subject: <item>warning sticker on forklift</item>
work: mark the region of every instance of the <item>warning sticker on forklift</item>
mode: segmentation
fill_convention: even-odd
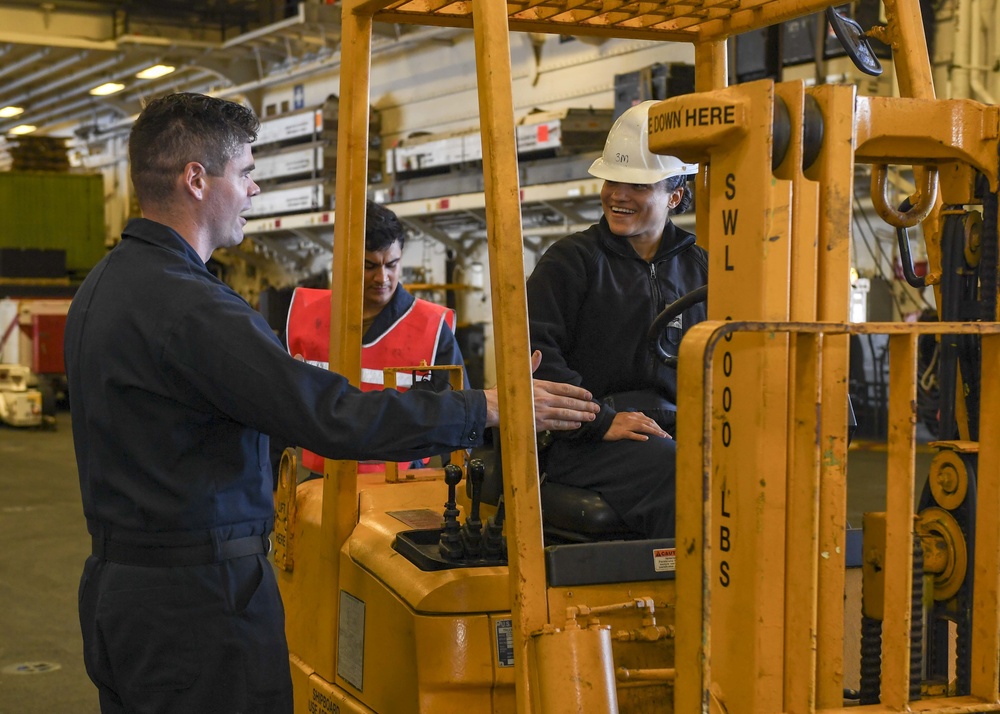
[[[676,548],[659,548],[653,550],[654,572],[673,572],[676,568]]]
[[[514,667],[513,629],[512,626],[512,619],[497,619],[495,623],[497,654],[499,667]]]

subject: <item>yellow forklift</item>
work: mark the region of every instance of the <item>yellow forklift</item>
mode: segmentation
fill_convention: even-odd
[[[845,710],[844,635],[860,626],[844,619],[849,335],[889,334],[889,426],[886,512],[866,517],[864,616],[869,621],[866,711],[1000,711],[1000,438],[989,408],[1000,401],[1000,380],[979,378],[981,364],[1000,364],[1000,326],[996,318],[996,203],[1000,117],[997,108],[965,100],[936,100],[916,0],[885,0],[887,26],[868,30],[892,48],[901,97],[860,97],[854,87],[762,80],[727,88],[726,38],[823,10],[861,68],[877,69],[862,30],[818,0],[344,0],[331,338],[331,369],[359,378],[365,200],[367,163],[370,59],[373,21],[471,27],[475,34],[498,385],[500,389],[503,508],[487,513],[459,482],[479,483],[479,468],[449,469],[438,479],[359,476],[354,462],[327,461],[324,478],[295,486],[295,460],[285,453],[276,505],[275,557],[285,608],[297,712],[400,714],[462,712],[808,712]],[[691,328],[680,346],[676,541],[620,541],[546,546],[533,419],[510,61],[510,30],[692,42],[695,48],[696,93],[664,100],[649,111],[650,148],[698,165],[696,235],[711,257],[707,321]],[[848,323],[851,210],[856,164],[871,164],[873,205],[883,219],[901,231],[922,224],[938,305],[946,304],[958,274],[964,295],[938,323]],[[913,486],[918,338],[924,334],[951,350],[945,367],[954,386],[937,464],[917,519]],[[891,198],[890,171],[912,165],[918,190],[899,205]],[[952,681],[947,662],[959,659],[965,679]],[[949,623],[964,623],[954,646]],[[922,665],[922,654],[933,649],[938,661]],[[924,612],[938,624],[919,626]],[[971,302],[982,312],[965,316]]]

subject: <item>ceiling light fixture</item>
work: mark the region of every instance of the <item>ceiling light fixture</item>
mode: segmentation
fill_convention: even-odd
[[[33,125],[18,125],[7,132],[11,135],[23,135],[31,133],[36,131],[37,127]]]
[[[23,113],[24,109],[21,107],[11,105],[0,108],[0,118],[9,118],[17,116]]]
[[[124,84],[113,82],[108,82],[99,86],[89,90],[89,94],[96,96],[104,96],[116,93],[124,89]]]
[[[155,79],[171,73],[175,71],[175,67],[161,64],[156,64],[141,71],[134,76],[140,79]]]

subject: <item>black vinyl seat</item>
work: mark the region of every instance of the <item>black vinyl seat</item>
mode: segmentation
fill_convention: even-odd
[[[541,487],[541,504],[543,520],[543,529],[547,543],[573,543],[615,540],[629,540],[641,537],[630,530],[610,505],[596,492],[568,485],[543,481]]]
[[[543,472],[541,479],[540,491],[543,527],[546,544],[585,543],[604,541],[633,540],[643,537],[629,529],[610,505],[597,492],[564,484],[547,481]],[[503,491],[502,466],[498,434],[493,432],[492,448],[488,446],[473,456],[483,459],[486,465],[482,499],[483,503],[498,504]],[[540,446],[539,453],[540,466],[544,471],[544,448]]]

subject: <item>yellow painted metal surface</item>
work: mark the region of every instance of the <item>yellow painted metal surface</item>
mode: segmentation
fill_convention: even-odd
[[[513,668],[498,663],[496,638],[497,620],[510,618],[506,568],[494,567],[422,572],[391,548],[396,533],[410,527],[388,513],[410,511],[441,499],[441,483],[376,484],[362,493],[360,524],[340,556],[340,588],[323,596],[342,602],[337,623],[338,641],[349,645],[339,652],[337,676],[326,679],[310,665],[330,640],[329,634],[317,631],[315,587],[322,582],[327,566],[318,549],[323,481],[313,480],[301,484],[294,537],[300,548],[293,573],[279,572],[278,576],[286,611],[286,628],[293,662],[310,680],[296,683],[296,711],[318,711],[307,707],[317,701],[312,693],[304,695],[304,705],[298,705],[302,687],[307,686],[336,703],[345,697],[366,707],[346,711],[425,712],[513,711]],[[505,708],[493,709],[493,702],[506,703]]]
[[[870,512],[863,515],[863,540],[862,563],[863,589],[862,612],[865,617],[881,621],[884,617],[885,606],[886,528],[885,512]]]
[[[975,592],[973,597],[972,670],[971,694],[994,703],[999,700],[1000,663],[996,654],[1000,649],[1000,520],[997,516],[1000,510],[1000,419],[996,418],[996,405],[1000,404],[1000,379],[986,377],[985,366],[980,401],[984,405],[980,423],[980,447],[977,468],[978,474],[976,552],[974,565]],[[1000,340],[997,335],[983,336],[981,347],[983,365],[1000,365]]]
[[[275,511],[273,536],[274,552],[273,556],[275,565],[282,570],[291,571],[294,566],[294,531],[297,501],[297,460],[296,451],[292,449],[285,449],[279,463],[278,486],[275,493]]]
[[[389,367],[383,369],[385,389],[395,389],[397,385],[397,374],[402,373],[425,373],[447,371],[450,389],[457,390],[462,389],[464,384],[464,367],[460,365],[428,365],[424,361],[419,366],[411,366]],[[387,482],[392,483],[402,481],[425,480],[432,479],[443,480],[444,473],[442,469],[421,468],[417,469],[406,469],[401,475],[398,463],[389,460],[385,465],[385,478]],[[466,457],[466,450],[461,449],[451,452],[450,462],[462,468],[464,473]]]
[[[951,510],[958,508],[965,499],[969,486],[969,476],[966,464],[961,458],[958,451],[944,448],[933,459],[928,476],[928,480],[934,500],[944,508]],[[977,453],[979,444],[975,444]]]
[[[569,587],[552,587],[548,592],[552,626],[563,628],[571,613],[592,612],[601,625],[609,626],[612,640],[613,673],[617,683],[617,703],[620,711],[641,714],[668,711],[673,697],[673,678],[664,678],[662,673],[669,668],[673,672],[675,619],[675,583],[671,579],[623,584],[603,584]],[[548,682],[549,689],[570,686],[564,675]],[[646,601],[648,606],[640,608],[625,604]],[[599,708],[584,708],[583,711],[605,711]],[[587,677],[597,676],[592,672],[586,672]]]
[[[924,543],[924,571],[933,574],[933,598],[937,600],[948,600],[956,595],[969,573],[967,544],[960,525],[948,511],[938,507],[924,508],[918,515],[915,528]]]
[[[808,95],[816,101],[823,118],[823,142],[813,165],[804,170],[806,176],[820,184],[817,243],[816,320],[842,323],[848,321],[850,286],[843,276],[849,274],[854,180],[854,124],[851,118],[856,94],[854,86],[827,85],[808,89]],[[825,555],[818,560],[818,587],[820,592],[845,592],[847,469],[847,449],[849,337],[845,335],[824,335],[822,348],[821,421],[826,426],[820,438],[820,487],[818,552]],[[816,705],[821,708],[840,706],[843,697],[844,649],[839,643],[845,640],[845,619],[842,605],[831,598],[821,598],[817,611]]]
[[[613,674],[614,662],[612,657],[610,628],[595,621],[583,626],[574,621],[560,628],[549,626],[534,634],[531,643],[532,649],[535,704],[537,709],[548,714],[575,714],[579,712],[594,711],[618,714],[618,702]]]
[[[714,363],[723,358],[729,334],[739,331],[769,335],[780,332],[802,335],[888,334],[890,338],[890,380],[896,391],[890,402],[890,448],[887,475],[887,510],[885,518],[884,555],[865,552],[866,562],[880,567],[884,585],[881,705],[865,711],[916,711],[963,712],[1000,710],[995,684],[987,679],[998,674],[997,657],[988,655],[1000,636],[992,629],[997,620],[997,575],[991,571],[985,584],[976,583],[972,600],[984,613],[985,628],[975,627],[972,650],[982,658],[978,662],[982,692],[970,697],[953,697],[909,703],[909,627],[912,615],[912,546],[914,533],[912,465],[915,422],[916,336],[923,334],[978,334],[998,352],[984,355],[984,359],[1000,357],[1000,323],[818,323],[709,321],[693,327],[681,345],[681,377],[693,379],[701,371],[701,387],[682,397],[681,414],[701,398],[702,410],[679,421],[677,438],[698,443],[698,456],[689,448],[681,449],[678,473],[678,529],[682,536],[678,544],[677,651],[675,711],[704,710],[717,706],[744,711],[745,701],[733,705],[724,674],[719,675],[713,641],[720,638],[729,648],[732,637],[717,630],[715,616],[719,594],[714,569],[728,551],[711,547],[722,493],[711,487],[717,468],[714,421],[718,415],[712,394],[719,389]],[[999,565],[992,542],[983,558],[990,566]],[[843,592],[819,591],[818,598],[842,600]],[[998,453],[982,464],[991,475],[997,467]],[[741,637],[752,631],[756,622],[743,625]],[[850,711],[839,706],[822,708],[824,712]],[[977,553],[977,573],[984,567]],[[795,578],[799,574],[788,572],[781,577]],[[876,532],[875,525],[866,522],[866,526]],[[988,537],[995,537],[993,525]]]
[[[731,335],[716,366],[712,425],[719,447],[713,457],[718,478],[713,477],[713,527],[710,546],[719,554],[710,577],[716,591],[712,600],[712,630],[747,633],[712,655],[714,677],[722,687],[722,703],[741,701],[748,711],[777,711],[782,709],[784,632],[783,550],[773,544],[784,543],[787,456],[786,419],[789,381],[788,340],[784,335]],[[708,306],[710,317],[729,320],[758,319],[790,320],[792,245],[792,181],[772,174],[775,86],[767,80],[710,92],[667,99],[650,109],[650,147],[655,151],[670,151],[686,161],[708,161],[709,194],[713,200],[705,225],[698,228],[712,236]],[[815,212],[799,229],[813,231],[808,243],[815,242]],[[744,613],[755,612],[754,626],[748,629]],[[799,169],[786,171],[806,187]],[[802,97],[801,88],[787,87],[786,94]],[[683,450],[691,436],[678,438]],[[807,272],[815,280],[815,267]]]
[[[1000,359],[997,324],[847,325],[850,222],[855,161],[875,166],[877,202],[890,222],[905,223],[925,212],[933,283],[943,204],[972,201],[973,168],[983,171],[996,189],[1000,110],[971,102],[935,100],[915,1],[888,0],[885,39],[894,47],[902,98],[856,98],[853,88],[755,82],[726,89],[726,36],[823,9],[830,3],[789,0],[636,3],[616,0],[345,0],[338,176],[364,175],[367,163],[368,67],[373,20],[473,27],[475,32],[494,311],[497,334],[510,566],[422,574],[390,548],[401,522],[387,511],[438,507],[444,496],[437,483],[365,488],[359,501],[354,464],[328,462],[325,490],[303,483],[294,528],[295,578],[279,573],[286,601],[298,711],[408,712],[569,710],[643,712],[676,712],[833,712],[842,708],[847,362],[849,334],[889,333],[891,347],[890,438],[885,525],[883,703],[867,711],[1000,711],[997,699],[1000,577],[1000,443],[991,413],[1000,383],[984,379],[978,515],[972,697],[908,703],[914,430],[914,373],[916,334],[981,333],[985,365]],[[680,366],[676,601],[670,582],[545,589],[527,341],[508,30],[694,41],[697,94],[669,99],[650,111],[651,148],[701,163],[697,187],[698,241],[710,251],[709,322],[691,329],[682,345]],[[356,378],[360,352],[360,280],[365,192],[363,182],[338,182],[332,336],[331,366]],[[903,216],[882,195],[882,166],[913,163],[921,177],[916,209]],[[590,608],[613,641],[610,648],[566,641],[567,610]],[[655,625],[625,609],[615,613],[616,603],[648,597],[658,606]],[[823,119],[822,142],[812,165],[808,137],[813,106]],[[508,618],[512,660],[498,656],[499,638]],[[778,147],[776,123],[786,122],[790,143]]]
[[[486,220],[491,282],[493,289],[492,315],[496,343],[504,346],[496,354],[500,415],[500,441],[503,458],[504,497],[507,513],[505,525],[511,574],[510,591],[512,613],[517,706],[519,711],[531,711],[528,636],[547,624],[538,469],[532,393],[524,264],[520,238],[522,228],[510,64],[510,42],[506,9],[500,2],[472,2],[483,155],[484,190],[487,198]]]
[[[724,39],[753,28],[768,26],[824,9],[833,3],[822,0],[746,0],[682,2],[678,0],[664,0],[660,2],[635,2],[620,0],[507,0],[505,16],[511,30],[522,32],[543,32],[574,35],[618,36],[669,41],[695,42]],[[374,13],[377,20],[387,22],[466,27],[473,23],[474,2],[470,0],[353,0],[350,5]]]

